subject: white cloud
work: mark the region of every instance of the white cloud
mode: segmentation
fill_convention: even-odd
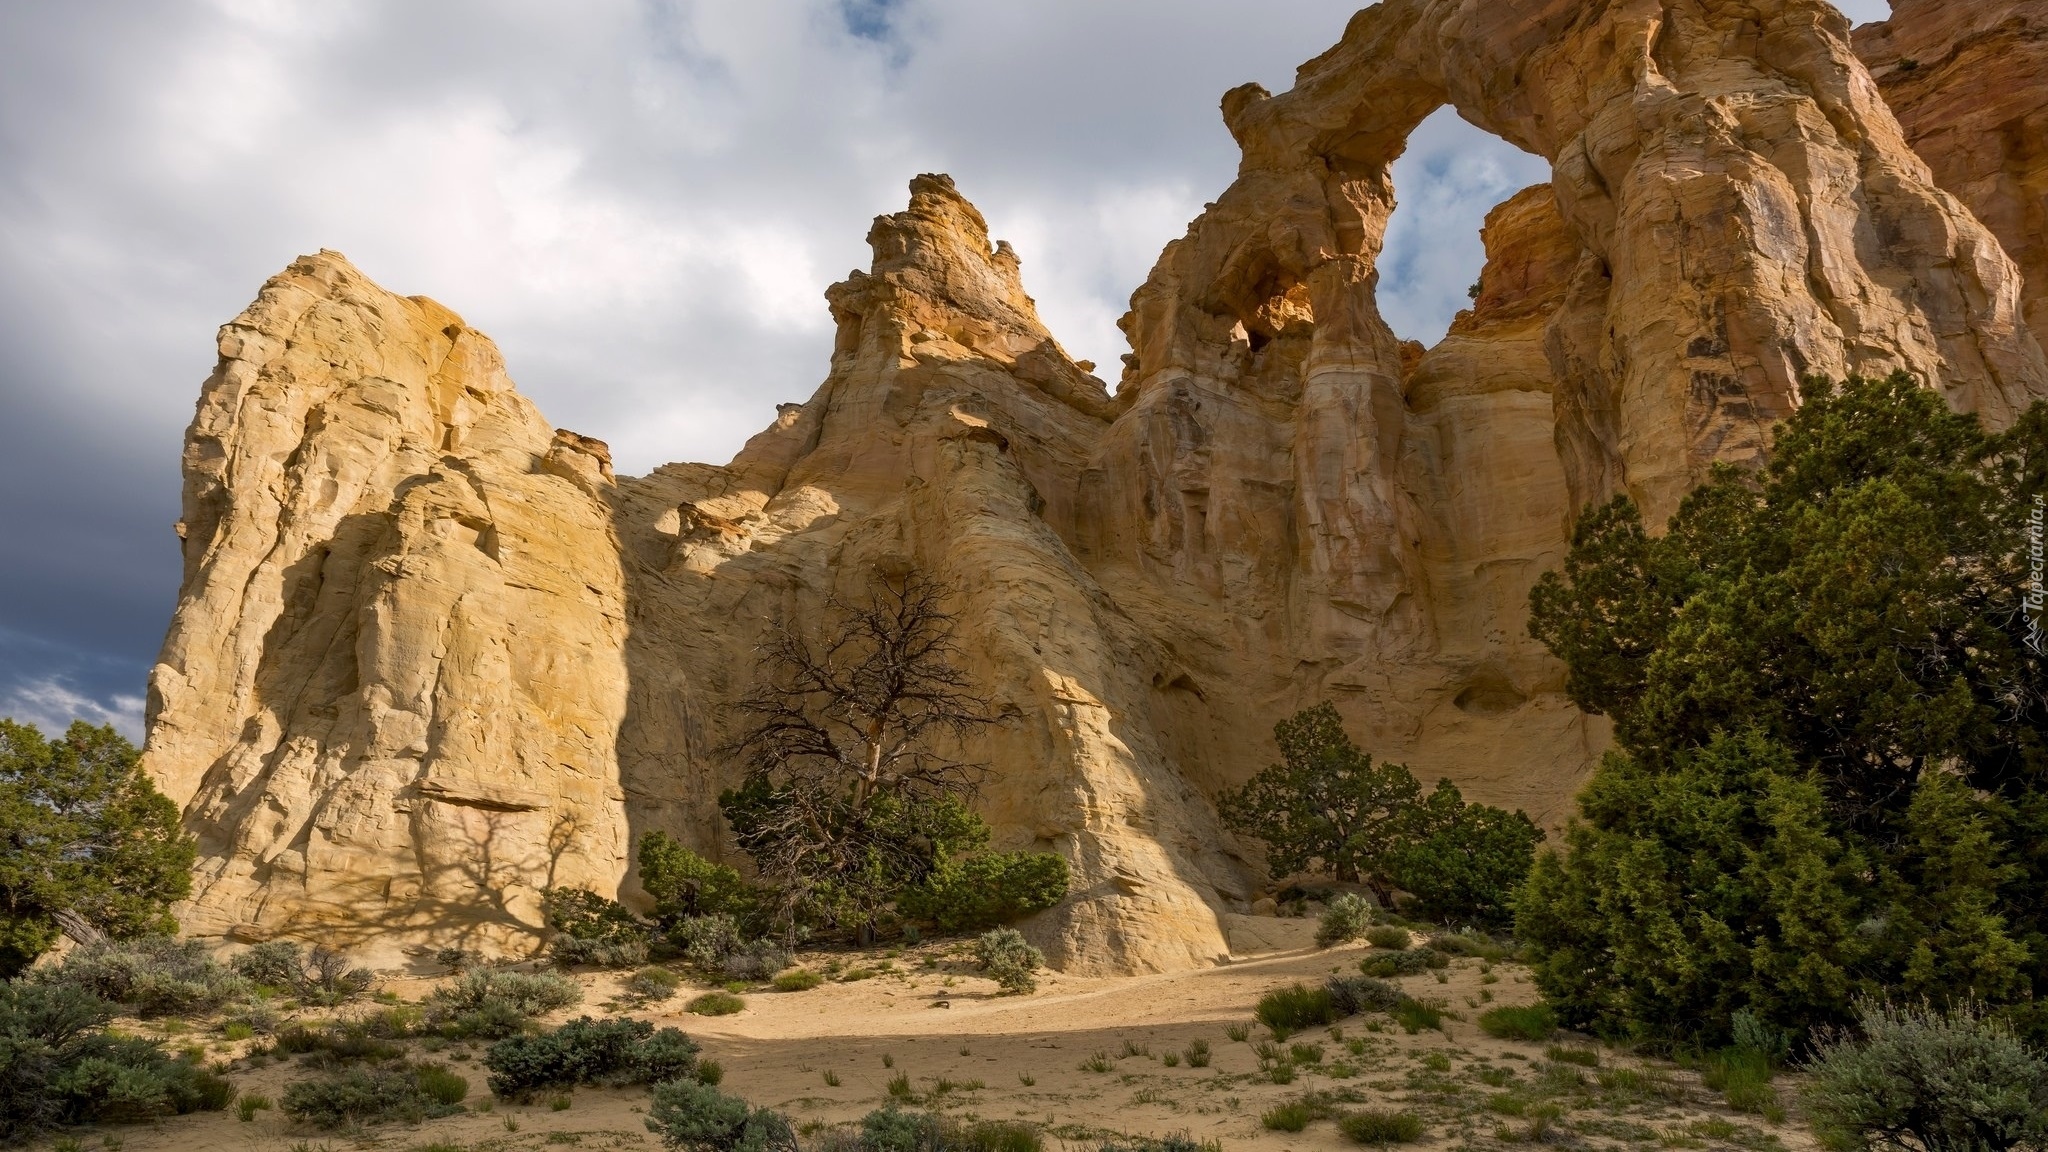
[[[46,678],[14,685],[0,696],[0,717],[34,725],[48,737],[65,731],[74,720],[82,720],[95,725],[111,725],[124,736],[139,743],[143,737],[144,700],[139,696],[116,694],[102,700],[84,694],[56,678]]]

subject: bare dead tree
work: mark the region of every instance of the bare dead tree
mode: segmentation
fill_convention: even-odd
[[[721,800],[740,844],[793,904],[819,883],[837,882],[843,891],[879,892],[918,873],[942,846],[947,831],[930,821],[965,812],[960,802],[973,792],[982,769],[953,755],[961,738],[987,721],[953,638],[954,618],[942,609],[948,589],[935,579],[914,572],[896,579],[877,576],[860,602],[831,598],[813,629],[800,630],[786,621],[762,649],[762,680],[738,705],[752,720],[727,750],[746,767],[746,784]],[[871,923],[876,899],[856,900]]]

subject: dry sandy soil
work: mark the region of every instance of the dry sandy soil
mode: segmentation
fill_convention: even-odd
[[[850,1122],[890,1100],[889,1080],[906,1075],[919,1102],[955,1115],[1043,1124],[1049,1150],[1095,1148],[1107,1134],[1159,1136],[1180,1131],[1233,1152],[1357,1148],[1327,1118],[1296,1133],[1267,1130],[1260,1116],[1273,1106],[1321,1092],[1339,1112],[1360,1108],[1406,1109],[1425,1121],[1420,1149],[1541,1143],[1583,1148],[1811,1149],[1813,1143],[1799,1127],[1730,1112],[1693,1072],[1607,1049],[1593,1068],[1549,1060],[1544,1045],[1491,1039],[1474,1023],[1485,1007],[1534,1001],[1526,970],[1461,958],[1445,970],[1401,979],[1406,992],[1447,1008],[1442,1030],[1409,1035],[1382,1016],[1358,1017],[1289,1041],[1321,1046],[1321,1063],[1298,1063],[1292,1083],[1274,1083],[1255,1050],[1269,1035],[1252,1025],[1248,1041],[1229,1040],[1231,1025],[1250,1025],[1257,998],[1277,987],[1354,969],[1366,946],[1314,949],[1312,920],[1241,917],[1232,925],[1233,964],[1193,973],[1108,980],[1047,975],[1034,995],[1007,998],[976,974],[957,941],[904,950],[803,956],[806,966],[884,969],[872,977],[795,993],[751,992],[740,1014],[710,1018],[685,1013],[688,988],[668,1002],[627,1008],[617,1002],[617,975],[585,974],[585,1005],[550,1020],[615,1010],[687,1031],[725,1070],[722,1090],[785,1111],[802,1127]],[[581,1089],[570,1098],[521,1106],[489,1100],[478,1048],[451,1046],[435,1055],[471,1079],[470,1112],[417,1125],[388,1125],[340,1135],[294,1127],[272,1109],[242,1123],[233,1111],[67,1134],[89,1150],[101,1144],[127,1152],[345,1152],[350,1149],[506,1152],[660,1148],[642,1122],[648,1091]],[[287,1082],[307,1074],[287,1061],[230,1071],[242,1090],[278,1098]],[[1214,1057],[1210,1067],[1168,1066],[1164,1058],[1198,1039],[1209,1041]],[[434,981],[394,976],[384,990],[416,1000]],[[242,1046],[216,1042],[216,1056],[227,1060]],[[1098,1053],[1109,1070],[1083,1068]]]

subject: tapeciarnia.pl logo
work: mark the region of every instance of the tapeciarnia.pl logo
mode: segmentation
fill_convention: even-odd
[[[2030,575],[2026,588],[2025,608],[2028,619],[2028,645],[2037,655],[2048,654],[2048,637],[2043,637],[2044,602],[2048,602],[2048,592],[2044,592],[2044,544],[2044,518],[2048,518],[2048,495],[2035,495],[2029,519],[2028,532]]]

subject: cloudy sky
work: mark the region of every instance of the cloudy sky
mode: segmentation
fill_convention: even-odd
[[[180,435],[214,358],[213,333],[298,253],[335,247],[393,291],[436,297],[500,343],[517,382],[555,423],[610,441],[622,472],[682,459],[723,461],[785,401],[807,398],[825,370],[831,335],[821,290],[867,259],[863,237],[873,215],[901,208],[912,174],[948,171],[1024,258],[1027,285],[1070,352],[1111,366],[1125,349],[1113,324],[1160,249],[1233,175],[1236,154],[1215,110],[1221,92],[1247,79],[1285,90],[1296,65],[1333,43],[1358,0],[189,0],[8,0],[0,15],[0,716],[57,726],[79,716],[139,735],[144,681],[176,597]],[[1542,164],[1442,113],[1425,125],[1395,173],[1401,199],[1383,262],[1382,306],[1402,336],[1436,339],[1482,263],[1476,230],[1489,207],[1546,174]],[[1851,16],[1881,19],[1884,0],[1860,0]]]

